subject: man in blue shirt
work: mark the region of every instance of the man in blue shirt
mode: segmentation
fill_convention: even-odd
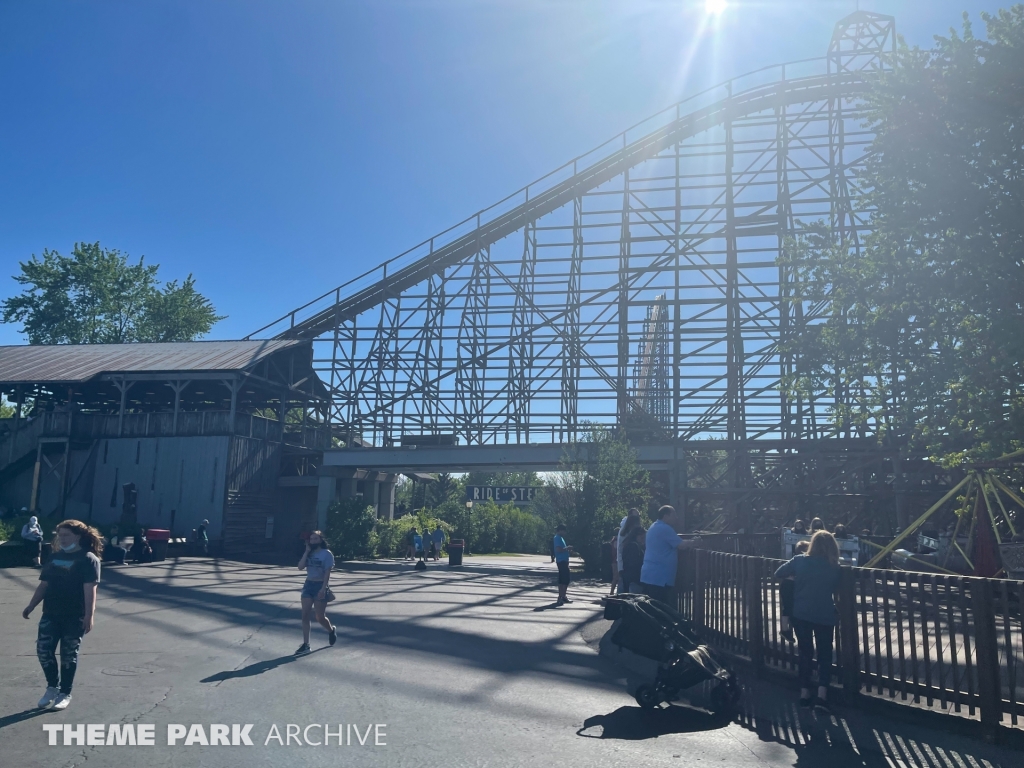
[[[566,542],[564,536],[566,528],[564,524],[559,524],[556,529],[556,534],[553,538],[552,546],[558,570],[558,599],[555,605],[561,605],[573,602],[568,599],[566,594],[570,579],[569,559],[572,548]]]
[[[670,605],[673,587],[675,583],[679,549],[697,547],[700,539],[684,540],[680,538],[675,528],[677,521],[676,511],[673,506],[665,505],[659,508],[656,520],[646,534],[646,545],[641,574],[641,587],[648,596]]]

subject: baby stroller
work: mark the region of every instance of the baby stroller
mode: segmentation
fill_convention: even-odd
[[[613,644],[659,663],[654,682],[641,684],[634,693],[637,703],[646,710],[678,698],[680,691],[711,679],[721,681],[710,692],[710,708],[717,714],[730,713],[740,699],[740,689],[734,675],[711,648],[699,643],[695,632],[683,617],[663,603],[643,595],[632,594],[607,598],[604,618],[619,621],[610,639]]]

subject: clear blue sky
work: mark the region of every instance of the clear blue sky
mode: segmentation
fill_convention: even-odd
[[[17,262],[48,248],[68,253],[75,241],[95,241],[160,264],[164,280],[195,273],[199,287],[227,317],[210,338],[237,338],[348,278],[462,219],[645,117],[704,86],[765,65],[824,54],[833,23],[856,7],[855,0],[733,0],[713,25],[705,25],[705,0],[385,0],[343,1],[134,0],[9,2],[0,6],[0,298],[16,293]],[[898,30],[912,43],[927,45],[961,18],[1010,4],[975,0],[862,0],[861,8],[896,15]],[[0,325],[0,343],[23,343],[15,326]]]

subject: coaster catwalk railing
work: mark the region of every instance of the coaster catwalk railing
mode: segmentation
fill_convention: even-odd
[[[875,569],[844,567],[837,599],[839,618],[836,635],[835,678],[850,698],[868,694],[977,720],[987,729],[1024,724],[1024,649],[1021,630],[1021,607],[1024,603],[1024,582]],[[768,668],[795,674],[798,649],[780,636],[781,601],[775,572],[781,560],[696,549],[681,553],[677,584],[678,610],[702,629],[709,643],[726,652],[748,659],[757,672]]]
[[[837,402],[853,406],[856,395],[821,391],[812,397],[789,398],[781,383],[803,370],[791,339],[832,313],[827,301],[806,300],[785,249],[804,226],[821,221],[854,253],[871,227],[871,207],[863,194],[873,135],[863,97],[894,60],[895,20],[861,10],[838,22],[825,57],[768,68],[717,85],[668,108],[455,225],[336,287],[251,334],[250,338],[298,338],[314,340],[314,366],[331,392],[330,419],[344,439],[382,446],[400,444],[405,437],[442,436],[466,445],[565,443],[585,439],[594,428],[624,429],[653,440],[725,438],[736,444],[730,487],[749,488],[746,445],[764,439],[864,438],[871,426],[837,429],[828,416]],[[630,372],[639,369],[657,389],[631,382]],[[350,254],[349,263],[371,262],[372,254]],[[659,307],[652,339],[649,307]]]

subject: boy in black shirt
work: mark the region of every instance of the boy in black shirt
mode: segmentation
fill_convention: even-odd
[[[76,520],[66,520],[58,525],[53,557],[43,568],[38,586],[23,614],[26,620],[38,604],[43,601],[43,611],[37,635],[37,655],[47,680],[47,689],[39,703],[40,708],[66,709],[70,702],[72,686],[77,668],[79,650],[82,638],[93,626],[97,586],[100,580],[100,556],[103,548],[103,538],[96,529]],[[55,653],[59,642],[61,660],[58,668]]]

